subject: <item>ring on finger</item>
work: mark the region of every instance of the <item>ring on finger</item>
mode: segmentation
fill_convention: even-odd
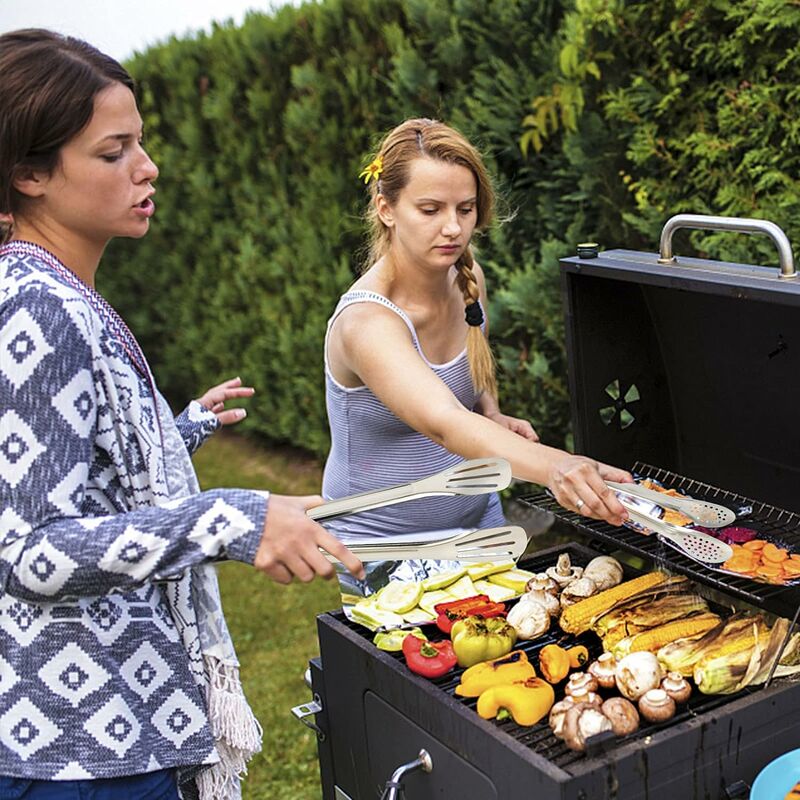
[[[580,512],[582,508],[585,504],[583,500],[580,498],[578,498],[575,503],[576,509]]]

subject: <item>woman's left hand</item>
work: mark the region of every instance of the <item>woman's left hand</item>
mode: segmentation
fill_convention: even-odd
[[[488,418],[505,428],[533,442],[539,442],[539,437],[532,425],[526,420],[513,417],[498,412],[488,416]]]
[[[205,408],[213,412],[222,426],[238,423],[247,416],[244,408],[225,409],[225,402],[237,398],[243,398],[252,396],[255,390],[251,387],[242,386],[241,377],[236,377],[211,388],[196,400]]]

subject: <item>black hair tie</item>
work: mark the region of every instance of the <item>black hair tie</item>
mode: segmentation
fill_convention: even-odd
[[[465,306],[465,315],[466,321],[469,326],[477,327],[483,324],[484,318],[482,310],[479,302],[475,301]]]

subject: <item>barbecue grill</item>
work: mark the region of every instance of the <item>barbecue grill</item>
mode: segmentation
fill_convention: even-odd
[[[771,223],[680,215],[665,226],[659,255],[619,250],[594,255],[589,247],[561,262],[575,449],[614,464],[632,464],[636,473],[746,514],[740,522],[800,552],[800,495],[795,488],[800,470],[800,429],[791,418],[800,398],[800,289],[785,236]],[[669,723],[643,724],[638,733],[619,739],[608,733],[591,739],[586,753],[574,753],[552,734],[545,721],[529,728],[479,718],[474,701],[453,695],[461,671],[432,682],[409,673],[400,656],[376,650],[370,634],[336,611],[318,617],[320,656],[309,665],[313,702],[294,711],[317,731],[324,800],[365,800],[380,797],[391,775],[386,797],[404,792],[408,800],[526,798],[539,800],[664,799],[725,800],[747,797],[749,784],[768,761],[800,744],[800,683],[787,677],[725,696],[695,694]],[[800,589],[756,582],[703,566],[659,539],[565,511],[545,491],[523,497],[522,502],[551,517],[553,530],[574,541],[524,558],[519,566],[539,572],[564,551],[579,565],[600,553],[625,553],[626,580],[636,574],[635,563],[686,574],[716,606],[754,607],[796,620]],[[778,246],[781,270],[672,256],[672,233],[680,227],[705,227],[767,233]],[[521,644],[534,661],[543,645],[583,643],[595,658],[601,650],[595,635],[567,636],[555,628],[545,637]]]

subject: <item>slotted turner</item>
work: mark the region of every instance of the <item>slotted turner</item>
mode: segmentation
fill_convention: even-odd
[[[432,559],[463,561],[496,561],[519,558],[527,547],[529,538],[524,529],[518,526],[504,526],[463,532],[438,541],[410,542],[402,537],[389,537],[380,539],[380,544],[361,543],[347,544],[348,548],[363,562],[391,560]],[[339,560],[323,550],[323,554],[331,561]]]
[[[468,460],[432,476],[409,483],[383,489],[366,492],[326,502],[307,511],[308,516],[317,521],[343,516],[411,500],[440,495],[476,495],[499,491],[508,487],[512,478],[510,464],[504,459],[494,458]]]
[[[621,492],[647,500],[657,505],[679,511],[691,519],[697,524],[712,528],[721,528],[736,522],[736,514],[730,509],[714,503],[693,498],[682,498],[645,488],[636,484],[618,483],[607,481],[607,485],[616,491]]]
[[[659,538],[666,541],[694,560],[707,565],[719,565],[733,556],[733,550],[729,545],[708,534],[671,525],[641,512],[621,497],[620,502],[626,509],[631,519],[656,533]]]

